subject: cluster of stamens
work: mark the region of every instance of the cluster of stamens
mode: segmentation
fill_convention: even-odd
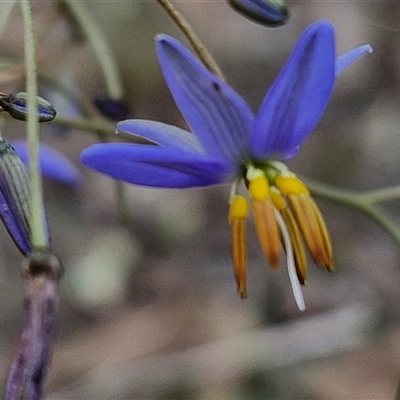
[[[305,284],[307,277],[307,259],[305,250],[306,246],[312,258],[316,265],[330,271],[334,269],[331,243],[324,219],[318,207],[312,198],[306,185],[283,165],[279,163],[272,163],[263,169],[252,166],[247,167],[244,179],[249,193],[250,202],[243,196],[237,193],[237,185],[234,186],[230,201],[229,221],[232,227],[232,245],[234,270],[238,291],[243,299],[247,297],[246,277],[247,265],[246,225],[245,221],[251,206],[257,233],[263,252],[273,270],[278,270],[280,263],[281,249],[285,251],[291,281],[295,297],[300,309],[305,309],[299,284]]]

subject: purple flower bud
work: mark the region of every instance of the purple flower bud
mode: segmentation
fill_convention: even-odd
[[[5,226],[11,237],[23,255],[29,254],[32,250],[30,238],[30,199],[29,176],[28,166],[22,160],[12,146],[8,143],[1,139],[0,142],[0,216]]]
[[[228,0],[232,7],[250,19],[269,27],[273,27],[283,25],[287,21],[289,14],[283,0]]]
[[[23,92],[19,92],[17,93],[0,97],[0,105],[4,111],[8,112],[14,119],[25,121],[28,113],[27,102],[27,93]],[[45,122],[52,121],[55,117],[57,113],[53,106],[49,102],[42,98],[38,96],[37,98],[38,110],[38,118],[39,122]]]
[[[94,98],[94,103],[100,113],[107,118],[111,120],[118,121],[122,119],[125,119],[129,117],[129,109],[127,105],[124,101],[116,99],[106,98]]]

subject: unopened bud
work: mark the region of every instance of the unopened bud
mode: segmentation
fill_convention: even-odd
[[[17,93],[0,97],[0,105],[3,110],[9,113],[11,117],[15,119],[25,121],[28,115],[27,96],[27,92],[19,92]],[[45,122],[52,121],[55,117],[57,113],[53,106],[46,100],[38,96],[37,98],[38,112],[38,122]]]
[[[279,26],[284,24],[290,16],[283,0],[228,0],[232,7],[250,19],[269,27]]]
[[[125,101],[109,98],[94,98],[94,103],[99,112],[105,117],[111,120],[117,121],[127,119],[129,116],[129,108]]]
[[[0,216],[5,226],[11,237],[23,255],[27,255],[32,251],[32,247],[30,237],[30,199],[29,176],[28,166],[22,160],[10,144],[1,139],[0,142]]]

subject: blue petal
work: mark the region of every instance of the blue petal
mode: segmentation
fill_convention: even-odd
[[[366,54],[373,51],[371,45],[363,45],[350,50],[343,54],[336,59],[335,68],[335,75],[337,76],[343,72],[346,68]]]
[[[164,77],[178,107],[182,113],[191,129],[196,135],[208,154],[236,163],[243,160],[249,154],[249,138],[254,117],[248,106],[238,94],[229,86],[209,71],[186,49],[176,40],[165,35],[159,35],[156,43],[159,61]]]
[[[94,144],[81,152],[81,161],[85,165],[114,178],[131,183],[145,186],[169,188],[181,188],[207,186],[217,184],[233,178],[234,172],[230,165],[222,160],[199,154],[175,150],[166,149],[153,145],[145,145],[121,143]]]
[[[79,183],[81,179],[80,173],[73,163],[67,159],[64,155],[47,145],[41,144],[39,150],[39,162],[42,172],[45,177],[66,183],[66,184],[75,185]],[[27,143],[24,141],[19,141],[15,142],[12,142],[12,145],[23,160],[28,163],[29,156]]]
[[[156,121],[133,119],[119,122],[117,125],[117,132],[123,132],[144,138],[162,147],[172,149],[198,153],[205,152],[204,151],[201,145],[193,134],[184,130],[171,125],[161,123]]]
[[[279,26],[285,23],[289,15],[283,1],[269,0],[228,0],[231,6],[251,19],[261,23],[267,26]]]
[[[285,158],[294,151],[317,125],[327,105],[334,83],[335,51],[334,30],[330,23],[322,21],[313,24],[306,29],[298,41],[290,57],[281,71],[278,77],[270,89],[260,109],[254,125],[251,147],[253,156],[260,159],[270,157]]]

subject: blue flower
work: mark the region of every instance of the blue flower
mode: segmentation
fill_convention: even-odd
[[[229,220],[232,226],[233,260],[238,290],[242,297],[246,297],[246,262],[245,221],[249,206],[247,198],[238,192],[243,181],[249,193],[256,228],[263,250],[271,266],[277,269],[282,246],[286,253],[289,275],[299,309],[305,308],[299,283],[305,283],[307,266],[304,251],[304,241],[316,265],[333,270],[332,248],[324,221],[306,186],[281,162],[297,153],[299,147],[317,125],[325,110],[332,92],[336,76],[364,54],[372,51],[369,45],[359,46],[336,59],[334,29],[328,21],[318,21],[307,28],[300,37],[292,53],[265,97],[255,117],[246,103],[230,86],[207,70],[193,55],[176,40],[165,35],[158,36],[156,43],[158,57],[164,77],[176,103],[193,133],[173,126],[154,121],[135,119],[120,122],[116,129],[148,140],[156,145],[114,143],[93,145],[82,152],[81,159],[84,164],[98,171],[127,182],[146,186],[172,188],[201,187],[232,181]]]

